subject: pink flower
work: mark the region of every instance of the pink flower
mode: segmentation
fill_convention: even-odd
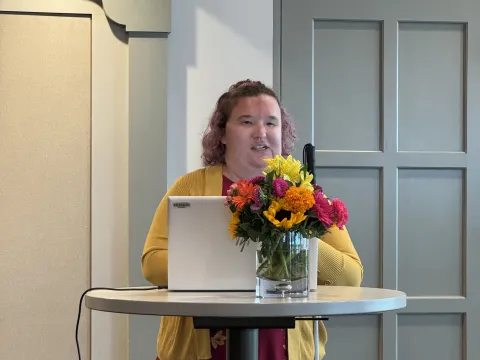
[[[256,184],[260,182],[264,181],[265,177],[263,176],[256,176],[249,180],[249,183],[254,184]]]
[[[336,218],[336,222],[337,226],[341,231],[348,221],[349,216],[348,215],[348,211],[344,203],[344,202],[339,199],[336,198],[332,200],[332,205],[334,209]]]
[[[320,193],[314,193],[315,203],[313,206],[313,211],[318,219],[328,228],[334,224],[335,216],[335,211],[333,206],[329,203],[328,199],[324,197],[324,194],[319,192]]]
[[[225,206],[229,206],[231,201],[232,201],[232,197],[230,196],[226,196],[225,200],[224,202]]]
[[[234,184],[230,185],[229,189],[227,191],[227,195],[231,196],[234,195],[235,190],[238,189],[238,185],[236,183],[232,183]]]
[[[313,195],[316,203],[324,202],[326,199],[328,203],[328,200],[326,198],[324,193],[322,192],[315,192]]]
[[[262,203],[260,197],[260,187],[257,186],[254,191],[254,201],[251,205],[251,210],[256,211],[261,209],[263,204]]]
[[[285,195],[289,187],[288,183],[282,178],[278,178],[274,180],[272,184],[272,187],[276,196],[283,198]]]

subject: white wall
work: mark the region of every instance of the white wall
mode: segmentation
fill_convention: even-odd
[[[241,1],[227,0],[177,0],[172,2],[172,32],[169,38],[168,136],[168,182],[170,186],[178,176],[202,166],[201,159],[201,135],[207,124],[208,119],[219,96],[233,83],[245,78],[254,78],[272,85],[273,69],[273,0],[245,0]]]

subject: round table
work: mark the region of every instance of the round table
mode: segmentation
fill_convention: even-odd
[[[227,354],[229,360],[258,359],[258,328],[294,328],[296,320],[318,319],[330,316],[381,313],[406,307],[406,293],[394,290],[363,287],[319,286],[316,292],[311,292],[307,298],[256,298],[255,292],[175,292],[164,290],[147,290],[141,287],[126,291],[102,290],[93,290],[85,295],[85,304],[89,309],[117,313],[164,316],[184,316],[193,317],[195,328],[204,328],[219,327],[228,328]]]

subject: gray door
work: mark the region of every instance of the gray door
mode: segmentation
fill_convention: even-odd
[[[296,154],[301,160],[301,146],[308,141],[316,145],[317,177],[328,195],[342,197],[350,208],[350,232],[364,264],[365,274],[363,286],[399,289],[409,295],[407,308],[396,314],[333,318],[326,323],[329,336],[326,359],[441,360],[480,360],[480,239],[480,0],[284,0],[277,3],[279,34],[279,78],[282,100],[297,121],[300,141]]]

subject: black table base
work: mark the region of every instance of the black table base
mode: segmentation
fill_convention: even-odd
[[[228,329],[227,332],[227,360],[258,360],[258,329]]]
[[[256,317],[252,318],[226,317],[194,317],[193,320],[195,329],[225,328],[232,329],[262,329],[285,328],[295,328],[295,317]]]

